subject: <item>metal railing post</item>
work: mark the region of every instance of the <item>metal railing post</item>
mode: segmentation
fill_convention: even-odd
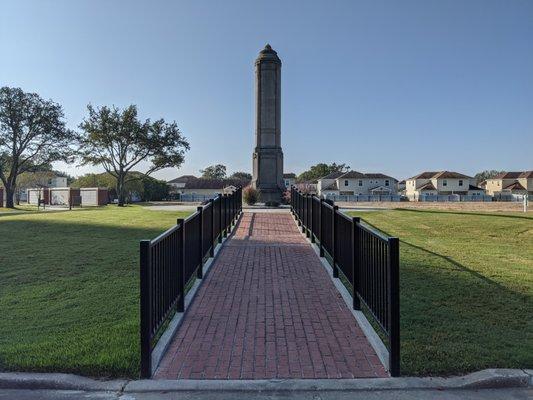
[[[223,221],[223,237],[226,238],[228,234],[227,213],[227,207],[228,203],[227,199],[228,199],[226,194],[224,194],[222,195],[223,207],[223,216],[224,214]]]
[[[185,275],[184,269],[185,267],[185,230],[184,219],[180,218],[181,219],[177,219],[177,224],[180,225],[179,231],[178,250],[179,263],[178,266],[178,292],[181,294],[177,303],[176,308],[176,312],[184,312],[185,286],[185,281],[184,283]]]
[[[219,211],[218,215],[219,219],[219,223],[218,242],[221,243],[222,243],[223,237],[223,221],[222,214],[223,210],[222,203],[222,195],[220,194],[218,195],[219,199]]]
[[[199,264],[197,267],[197,274],[196,274],[198,279],[202,279],[203,277],[203,267],[204,251],[203,246],[204,242],[203,237],[204,232],[203,231],[203,217],[204,219],[203,210],[203,206],[199,206],[198,205],[197,210],[199,213],[199,219],[198,217],[199,225],[199,236],[200,240],[199,251]]]
[[[152,374],[151,367],[151,299],[152,295],[151,290],[151,273],[150,240],[141,240],[140,245],[140,320],[141,367],[141,378],[150,378]]]
[[[305,233],[307,228],[306,226],[307,220],[307,194],[303,194],[302,197],[302,205],[303,203],[302,212],[302,233]]]
[[[339,277],[339,273],[337,265],[336,252],[336,235],[338,206],[334,205],[333,207],[332,218],[332,259],[333,275],[334,279]]]
[[[389,238],[388,243],[389,249],[388,270],[389,294],[388,292],[389,304],[389,319],[390,323],[389,332],[389,367],[391,376],[400,376],[400,307],[399,284],[399,238]]]
[[[311,195],[310,213],[310,229],[311,243],[315,243],[315,238],[314,231],[316,228],[314,225],[314,205],[315,201],[314,200],[315,196],[313,195]]]
[[[319,222],[319,253],[320,257],[324,257],[323,235],[323,205],[324,201],[321,197],[320,201]]]
[[[209,202],[210,202],[211,210],[211,231],[210,242],[211,244],[209,256],[214,258],[214,254],[215,244],[213,239],[215,236],[214,211],[214,199],[210,199]]]
[[[360,266],[359,257],[360,241],[360,237],[358,224],[360,223],[360,217],[352,217],[352,281],[352,287],[353,309],[360,310],[361,306],[359,297],[360,289]]]

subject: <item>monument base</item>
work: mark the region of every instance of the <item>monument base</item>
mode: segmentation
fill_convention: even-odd
[[[264,203],[273,202],[282,203],[283,191],[280,189],[259,189],[259,202]]]

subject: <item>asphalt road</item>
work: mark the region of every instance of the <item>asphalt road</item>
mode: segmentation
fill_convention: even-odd
[[[244,391],[236,392],[209,392],[205,391],[181,392],[118,393],[46,390],[0,390],[0,400],[69,400],[74,399],[97,400],[205,400],[314,400],[412,400],[416,399],[433,400],[533,400],[533,388],[512,388],[507,389],[457,390],[400,390],[356,391],[336,391],[322,392],[310,391],[258,392],[248,392]]]

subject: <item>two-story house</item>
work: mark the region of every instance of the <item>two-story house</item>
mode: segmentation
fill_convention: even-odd
[[[356,171],[351,171],[343,173],[332,173],[318,180],[318,194],[325,197],[335,195],[397,195],[397,185],[398,181],[394,178],[380,173],[363,173]]]
[[[496,177],[487,179],[485,183],[486,192],[490,195],[509,194],[533,194],[533,171],[524,171],[522,172],[508,172],[497,175]]]
[[[424,172],[406,180],[406,184],[405,195],[411,200],[417,200],[423,196],[448,195],[456,194],[461,195],[480,196],[484,194],[484,189],[475,186],[475,179],[466,175],[457,172],[447,171],[439,171],[437,172]]]

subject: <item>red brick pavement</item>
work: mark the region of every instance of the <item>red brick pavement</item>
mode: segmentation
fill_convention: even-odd
[[[312,248],[301,235],[289,214],[245,213],[239,222],[234,235],[224,245],[186,315],[155,375],[158,379],[237,379],[386,377],[387,373],[343,300],[331,281]]]

